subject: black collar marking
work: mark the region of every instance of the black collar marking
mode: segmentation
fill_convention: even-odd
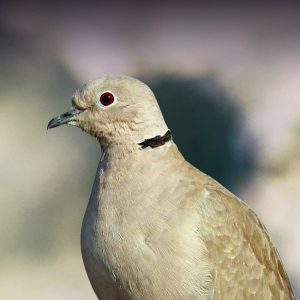
[[[141,146],[142,150],[143,149],[147,147],[155,148],[163,145],[172,139],[171,131],[169,129],[163,136],[159,135],[156,136],[152,138],[144,140],[144,141],[137,144]]]

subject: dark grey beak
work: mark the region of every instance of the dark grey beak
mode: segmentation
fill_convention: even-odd
[[[71,110],[50,120],[48,124],[47,129],[49,129],[57,127],[61,125],[69,123],[69,122],[74,120],[76,116],[77,116],[84,111],[76,108],[72,108]]]

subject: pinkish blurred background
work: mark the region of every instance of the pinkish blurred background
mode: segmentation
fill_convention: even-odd
[[[300,265],[300,183],[300,7],[287,3],[248,4],[241,7],[234,5],[208,5],[191,2],[127,2],[110,4],[106,2],[91,3],[25,2],[11,1],[0,5],[0,79],[1,119],[0,134],[1,145],[0,160],[1,207],[0,214],[0,299],[96,299],[86,276],[80,253],[80,228],[100,153],[99,147],[95,141],[76,128],[64,127],[48,132],[46,126],[49,119],[69,108],[74,90],[87,80],[106,74],[126,74],[144,79],[155,91],[175,139],[186,158],[236,193],[255,210],[267,227],[282,258],[295,292],[299,297]]]

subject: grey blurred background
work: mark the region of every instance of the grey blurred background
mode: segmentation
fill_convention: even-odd
[[[66,126],[47,132],[46,125],[50,118],[67,110],[74,90],[90,79],[107,74],[126,74],[143,79],[154,91],[176,142],[186,158],[199,168],[215,178],[246,201],[257,213],[266,225],[286,267],[295,292],[299,296],[300,264],[300,183],[300,9],[296,5],[269,3],[238,6],[233,4],[222,5],[188,2],[135,2],[109,3],[100,1],[96,3],[56,2],[51,3],[11,1],[0,5],[0,139],[1,143],[0,160],[1,209],[0,216],[0,299],[96,299],[86,276],[80,254],[80,228],[100,153],[100,149],[96,141],[75,128]]]

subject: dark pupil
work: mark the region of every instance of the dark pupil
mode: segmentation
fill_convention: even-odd
[[[110,95],[106,95],[103,100],[104,102],[109,103],[111,100],[111,96]]]

